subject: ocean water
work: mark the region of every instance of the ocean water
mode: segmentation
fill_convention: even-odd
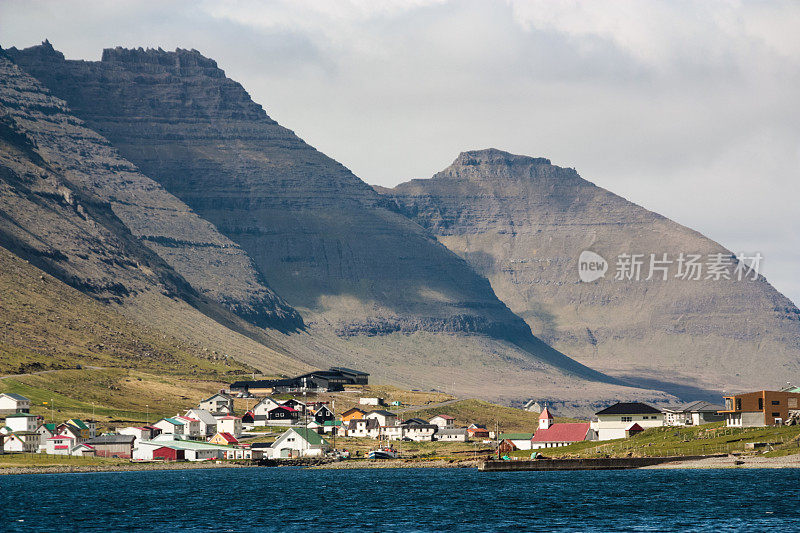
[[[378,532],[451,531],[772,531],[800,531],[800,470],[634,470],[626,471],[481,473],[472,469],[307,470],[298,468],[245,468],[233,469],[0,476],[0,531],[355,531]]]

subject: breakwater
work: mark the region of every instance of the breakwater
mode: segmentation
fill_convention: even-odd
[[[480,462],[477,470],[487,472],[516,471],[545,471],[568,470],[609,470],[632,469],[672,462],[701,459],[709,457],[719,457],[723,455],[714,455],[712,456],[689,456],[655,457],[603,458],[517,460],[488,460]]]

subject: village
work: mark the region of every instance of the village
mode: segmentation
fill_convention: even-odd
[[[64,420],[31,413],[32,401],[19,393],[0,393],[0,441],[2,454],[41,454],[55,456],[122,459],[137,463],[168,462],[235,461],[259,464],[304,460],[325,461],[387,460],[412,457],[492,457],[505,460],[534,459],[577,449],[606,455],[622,448],[627,454],[658,453],[643,437],[679,428],[701,431],[682,435],[682,446],[710,435],[738,435],[717,448],[705,448],[710,453],[751,450],[770,451],[775,445],[800,446],[800,387],[789,386],[777,391],[759,391],[728,396],[718,405],[703,401],[658,408],[639,402],[620,402],[597,411],[590,420],[556,419],[551,408],[533,400],[518,411],[539,416],[527,432],[504,432],[500,426],[459,418],[447,412],[454,400],[434,404],[435,409],[404,405],[400,400],[365,395],[369,374],[338,366],[289,379],[237,381],[177,413],[144,424],[119,427],[101,426],[96,420],[72,418]],[[760,433],[744,434],[746,428],[798,428],[790,433],[780,433],[781,442],[746,442],[764,436]],[[407,416],[423,410],[431,416]],[[237,402],[246,406],[237,412]]]

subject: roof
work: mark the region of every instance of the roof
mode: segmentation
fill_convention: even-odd
[[[177,416],[174,418],[181,420],[185,420],[191,422],[201,422],[198,419],[183,415],[179,416]]]
[[[48,438],[48,440],[67,440],[67,439],[71,440],[75,438],[75,437],[68,435],[60,435],[56,436]]]
[[[547,429],[537,429],[531,440],[535,442],[577,442],[585,440],[587,434],[590,428],[590,423],[558,423],[554,424]]]
[[[404,421],[403,422],[404,425],[427,425],[428,421],[418,418],[411,418]]]
[[[286,410],[290,412],[297,412],[297,410],[291,407],[284,405],[279,405],[269,410],[269,412],[280,409],[282,409]]]
[[[351,413],[356,412],[361,412],[362,414],[366,414],[366,411],[363,410],[356,407],[354,407],[347,410],[343,413],[342,412],[342,416],[345,416]]]
[[[466,435],[468,431],[464,428],[443,428],[437,430],[436,435]]]
[[[67,424],[72,425],[78,428],[79,429],[89,429],[88,427],[82,420],[78,419],[71,419],[66,422]]]
[[[203,423],[207,425],[215,425],[217,422],[216,418],[208,411],[203,409],[191,409],[186,412],[185,416],[189,416],[191,413],[191,416],[199,420]]]
[[[339,372],[353,375],[368,376],[370,374],[362,371],[355,370],[345,367],[330,367],[330,370],[334,372]]]
[[[133,435],[120,435],[102,435],[91,439],[85,442],[91,444],[126,444],[133,443],[137,438]]]
[[[323,426],[340,426],[344,423],[343,422],[339,420],[328,420],[323,422]]]
[[[229,400],[234,399],[229,395],[225,393],[219,392],[214,394],[208,398],[205,399],[200,402],[201,403],[207,402],[213,400],[214,398],[218,396],[222,396],[224,399]]]
[[[502,434],[498,435],[500,440],[529,440],[533,437],[534,433],[510,433]]]
[[[670,407],[664,409],[665,412],[677,412],[681,413],[704,412],[716,412],[725,410],[724,406],[712,404],[706,401],[696,401]]]
[[[231,444],[239,443],[238,442],[238,441],[234,436],[227,432],[218,432],[220,433],[216,433],[227,442]]]
[[[21,417],[30,418],[28,417],[38,418],[38,415],[26,413],[13,413],[15,414],[10,414],[6,416],[6,420],[8,418],[23,418]]]
[[[241,418],[231,415],[228,415],[220,417],[219,416],[218,420],[236,420]]]
[[[632,402],[628,403],[620,402],[600,411],[594,414],[599,415],[627,415],[650,414],[660,414],[661,411],[649,405],[638,402]]]
[[[379,427],[380,425],[377,419],[373,418],[368,419],[358,419],[350,420],[348,428],[353,430],[360,424],[364,424],[366,429],[370,429]]]
[[[387,416],[396,417],[397,415],[391,412],[384,410],[374,410],[367,413],[367,416],[374,414],[377,414],[383,416]]]
[[[299,434],[303,438],[311,445],[318,445],[327,444],[327,441],[320,436],[317,432],[307,428],[293,428],[287,431],[293,431]]]
[[[626,431],[643,431],[643,429],[639,424],[634,422],[629,425],[626,429]]]
[[[441,418],[447,420],[455,420],[455,418],[449,415],[443,414],[439,414],[434,416],[430,419],[432,420],[436,418]]]
[[[176,425],[184,425],[186,424],[182,421],[174,418],[165,418],[161,420],[163,420],[166,421],[171,424]]]
[[[553,419],[553,417],[547,407],[545,407],[542,411],[539,417],[539,420],[552,419]]]
[[[6,396],[15,400],[20,401],[30,401],[29,399],[21,395],[15,393],[3,392],[5,393],[0,393],[0,396]]]

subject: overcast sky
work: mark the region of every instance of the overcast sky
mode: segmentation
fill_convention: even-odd
[[[428,177],[447,166],[463,150],[490,147],[551,159],[557,165],[576,168],[584,178],[703,233],[732,250],[763,253],[765,275],[782,292],[800,304],[800,36],[800,2],[663,2],[443,1],[409,0],[393,2],[364,1],[206,2],[37,2],[4,0],[0,5],[0,46],[31,46],[47,38],[69,58],[98,59],[104,46],[194,48],[215,59],[228,75],[241,83],[268,114],[372,184],[391,186],[412,178]]]

